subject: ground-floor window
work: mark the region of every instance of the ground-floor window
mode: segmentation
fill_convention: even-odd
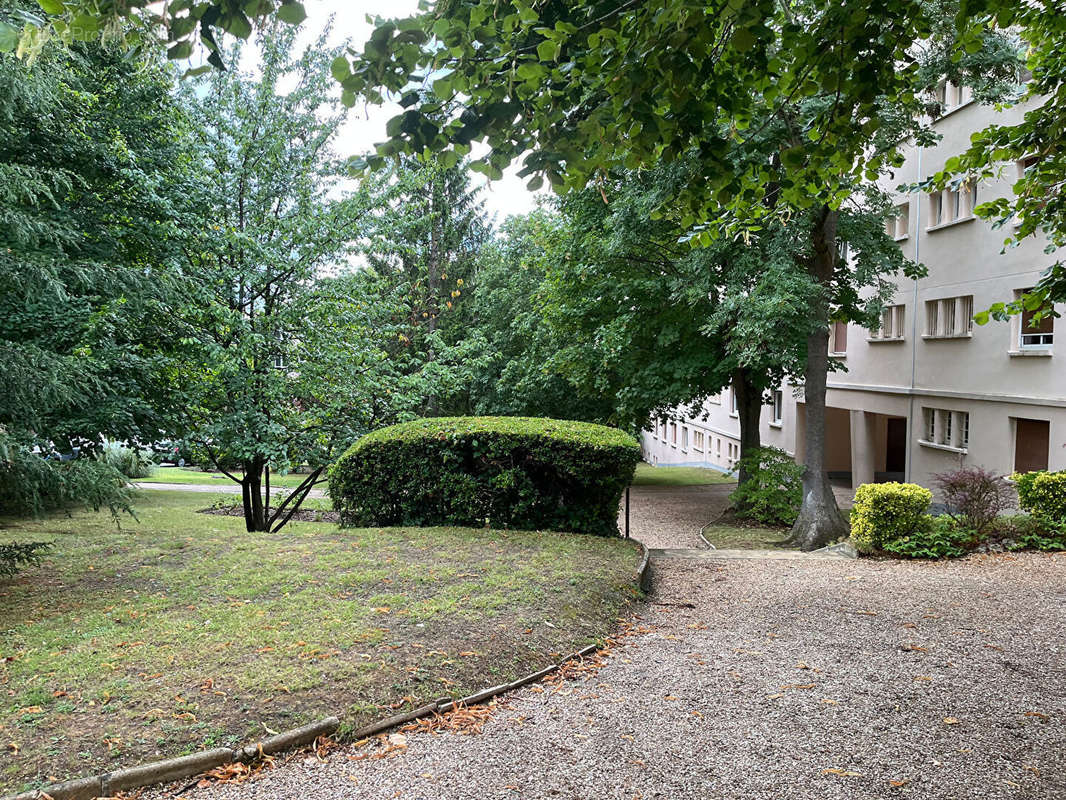
[[[921,441],[927,444],[934,444],[961,449],[967,449],[969,444],[969,413],[965,412],[925,407],[923,411],[923,418],[924,436]]]

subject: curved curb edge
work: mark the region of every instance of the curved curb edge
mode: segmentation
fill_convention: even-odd
[[[108,773],[67,781],[14,795],[5,796],[2,800],[36,800],[46,796],[56,800],[89,800],[93,798],[111,796],[118,792],[194,776],[228,763],[252,760],[257,757],[299,747],[313,742],[319,737],[333,733],[340,725],[339,719],[332,716],[270,737],[255,744],[234,749],[221,748],[121,769]]]

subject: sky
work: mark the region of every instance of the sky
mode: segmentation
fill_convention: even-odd
[[[412,15],[417,12],[417,0],[303,0],[308,15],[300,43],[305,46],[317,36],[326,25],[331,14],[335,17],[332,44],[339,44],[347,39],[360,51],[374,27],[366,19],[366,15],[396,18]],[[358,103],[349,111],[350,117],[336,146],[341,155],[357,155],[372,151],[374,144],[385,140],[385,124],[402,109],[397,105],[370,106]],[[509,215],[526,213],[535,207],[536,195],[525,188],[525,181],[514,174],[517,168],[513,166],[501,180],[489,183],[485,177],[476,173],[472,175],[474,182],[485,186],[482,197],[489,212],[496,215],[497,225]]]

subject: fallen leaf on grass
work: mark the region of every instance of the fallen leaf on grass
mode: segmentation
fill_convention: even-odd
[[[1033,717],[1041,719],[1048,719],[1049,717],[1048,715],[1040,712],[1030,711],[1025,712],[1024,716],[1029,717]]]
[[[905,786],[909,782],[906,778],[902,780],[890,780],[889,785],[894,788],[899,788]]]
[[[955,725],[960,724],[960,719],[953,717],[945,717],[943,720],[944,723],[948,725]]]

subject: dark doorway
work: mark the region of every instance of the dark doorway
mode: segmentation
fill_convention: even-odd
[[[886,453],[886,472],[904,474],[906,466],[907,434],[907,419],[900,417],[888,417],[887,422]]]
[[[1049,458],[1050,426],[1049,421],[1015,418],[1015,463],[1014,468],[1016,472],[1024,472],[1044,470],[1048,470]]]

